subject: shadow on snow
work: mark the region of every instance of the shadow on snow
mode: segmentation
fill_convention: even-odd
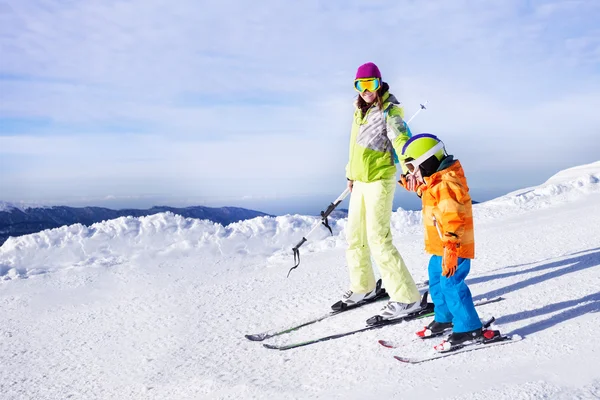
[[[548,263],[524,270],[484,276],[466,280],[469,285],[515,276],[553,269],[552,271],[511,284],[474,297],[474,300],[505,295],[545,281],[559,278],[569,274],[595,267],[600,267],[600,248],[596,248],[571,254],[571,257]],[[563,311],[548,318],[516,329],[512,333],[526,336],[546,329],[566,321],[586,314],[600,311],[600,291],[574,300],[569,300],[547,305],[538,309],[524,311],[499,317],[496,322],[500,324],[514,322],[537,317],[547,314]],[[505,268],[515,268],[515,266]]]

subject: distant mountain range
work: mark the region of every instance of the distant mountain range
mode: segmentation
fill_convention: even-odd
[[[86,207],[78,208],[62,206],[30,208],[9,207],[7,203],[3,203],[3,207],[0,207],[0,246],[11,236],[15,237],[45,230],[78,223],[88,225],[125,216],[141,217],[169,211],[187,218],[195,218],[208,220],[225,225],[243,220],[270,215],[261,212],[235,207],[227,207],[215,208],[200,206],[181,208],[158,206],[146,210],[132,209],[113,210],[99,207]]]

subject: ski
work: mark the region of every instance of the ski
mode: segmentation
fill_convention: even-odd
[[[313,324],[342,313],[359,308],[363,306],[371,303],[389,298],[389,297],[385,291],[382,295],[378,295],[367,301],[363,301],[347,307],[342,310],[336,311],[331,311],[321,316],[284,329],[273,331],[267,331],[262,333],[245,335],[246,338],[252,341],[262,341],[266,339],[285,334],[295,331],[299,329]]]
[[[367,326],[359,329],[344,332],[297,343],[282,345],[263,344],[263,346],[269,349],[279,350],[283,351],[326,341],[344,337],[358,333],[381,328],[387,326],[398,324],[403,322],[426,317],[434,315],[433,307],[433,303],[427,303],[426,307],[414,313],[404,317],[390,320],[384,320],[372,325]]]
[[[395,356],[393,357],[397,360],[405,363],[416,364],[450,356],[465,352],[478,350],[482,349],[516,342],[523,339],[518,335],[502,335],[483,342],[459,346],[446,351],[439,351],[433,354],[422,356],[411,357]]]
[[[492,303],[498,302],[504,300],[504,298],[500,296],[489,299],[483,299],[473,302],[476,307]],[[386,340],[378,340],[378,343],[384,347],[393,349],[400,347],[392,341]],[[418,337],[422,340],[425,340],[437,337],[442,336],[447,332],[445,331],[438,334],[433,335],[424,337]],[[487,322],[483,321],[482,322],[483,327],[486,328],[495,320],[493,318]],[[451,329],[447,330],[451,332]]]
[[[361,328],[327,336],[301,342],[284,345],[279,345],[263,344],[263,346],[269,349],[280,350],[287,350],[313,344],[344,337],[358,333],[375,329],[417,319],[429,317],[434,315],[434,307],[433,303],[428,303],[427,298],[428,292],[424,292],[422,303],[425,307],[417,312],[401,318],[389,320],[381,320],[371,325]],[[503,300],[502,296],[490,299],[485,299],[475,302],[475,306],[479,306]]]
[[[331,317],[360,307],[371,303],[389,298],[388,294],[383,289],[373,298],[366,301],[360,302],[337,311],[331,311],[317,318],[311,319],[293,326],[276,330],[269,330],[261,333],[253,334],[246,334],[245,336],[248,340],[255,341],[262,341],[277,336],[289,333]],[[418,289],[426,288],[429,283],[428,279],[425,281],[417,284]],[[378,286],[381,286],[381,280],[378,280]]]

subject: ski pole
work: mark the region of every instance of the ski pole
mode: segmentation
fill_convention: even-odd
[[[426,110],[426,107],[425,107],[428,102],[429,101],[425,101],[422,105],[421,103],[420,106],[419,110],[416,111],[415,114],[413,114],[410,119],[406,121],[406,124],[410,123],[422,110]]]
[[[407,120],[405,122],[406,127],[422,110],[426,110],[426,104],[429,102],[427,101],[426,101],[422,104],[420,104],[420,108]],[[368,141],[365,147],[367,147],[375,140],[376,136],[374,136]],[[385,116],[387,112],[384,112],[384,114]]]
[[[333,202],[329,205],[325,211],[321,211],[321,220],[315,223],[315,224],[308,234],[304,236],[301,240],[297,245],[293,247],[294,261],[295,265],[288,271],[287,277],[289,277],[291,271],[299,266],[300,262],[300,257],[299,248],[307,241],[307,237],[320,225],[323,224],[330,232],[333,236],[332,230],[328,222],[328,217],[334,210],[351,192],[350,188],[346,188],[346,190]]]

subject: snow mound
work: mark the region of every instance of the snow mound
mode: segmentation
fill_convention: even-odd
[[[507,212],[515,213],[515,210],[523,212],[530,210],[557,206],[574,201],[588,194],[600,192],[600,161],[563,170],[553,176],[541,185],[518,190],[492,200],[474,206],[476,213],[476,218],[484,218],[492,216],[505,215],[497,212],[502,209],[511,209]]]
[[[600,161],[567,169],[559,172],[547,180],[546,183],[563,183],[571,181],[580,181],[578,180],[589,178],[591,183],[597,183],[600,176]]]
[[[43,231],[33,234],[8,239],[0,249],[0,277],[5,280],[27,277],[66,268],[93,266],[111,267],[126,262],[130,254],[165,254],[176,251],[185,254],[186,250],[202,248],[203,254],[225,257],[247,257],[248,261],[268,259],[272,262],[289,262],[292,247],[300,241],[321,218],[297,215],[289,215],[277,217],[260,217],[235,223],[225,226],[205,220],[186,218],[167,212],[144,217],[124,217],[94,224],[88,227],[78,224]],[[344,231],[348,219],[331,219],[332,234],[324,227],[317,228],[302,247],[303,254],[346,245]],[[392,216],[392,224],[397,231],[415,232],[420,224],[420,213],[401,209]]]
[[[123,217],[94,224],[88,227],[78,224],[57,228],[15,238],[9,238],[0,249],[0,275],[7,279],[17,276],[25,277],[66,267],[95,265],[110,266],[119,264],[126,260],[124,255],[131,254],[167,253],[176,249],[182,251],[192,248],[202,248],[213,254],[246,254],[253,253],[259,255],[283,246],[284,236],[278,234],[282,226],[292,225],[284,218],[263,217],[230,225],[226,227],[206,220],[186,218],[167,212],[145,217]],[[53,260],[51,265],[47,260]]]

